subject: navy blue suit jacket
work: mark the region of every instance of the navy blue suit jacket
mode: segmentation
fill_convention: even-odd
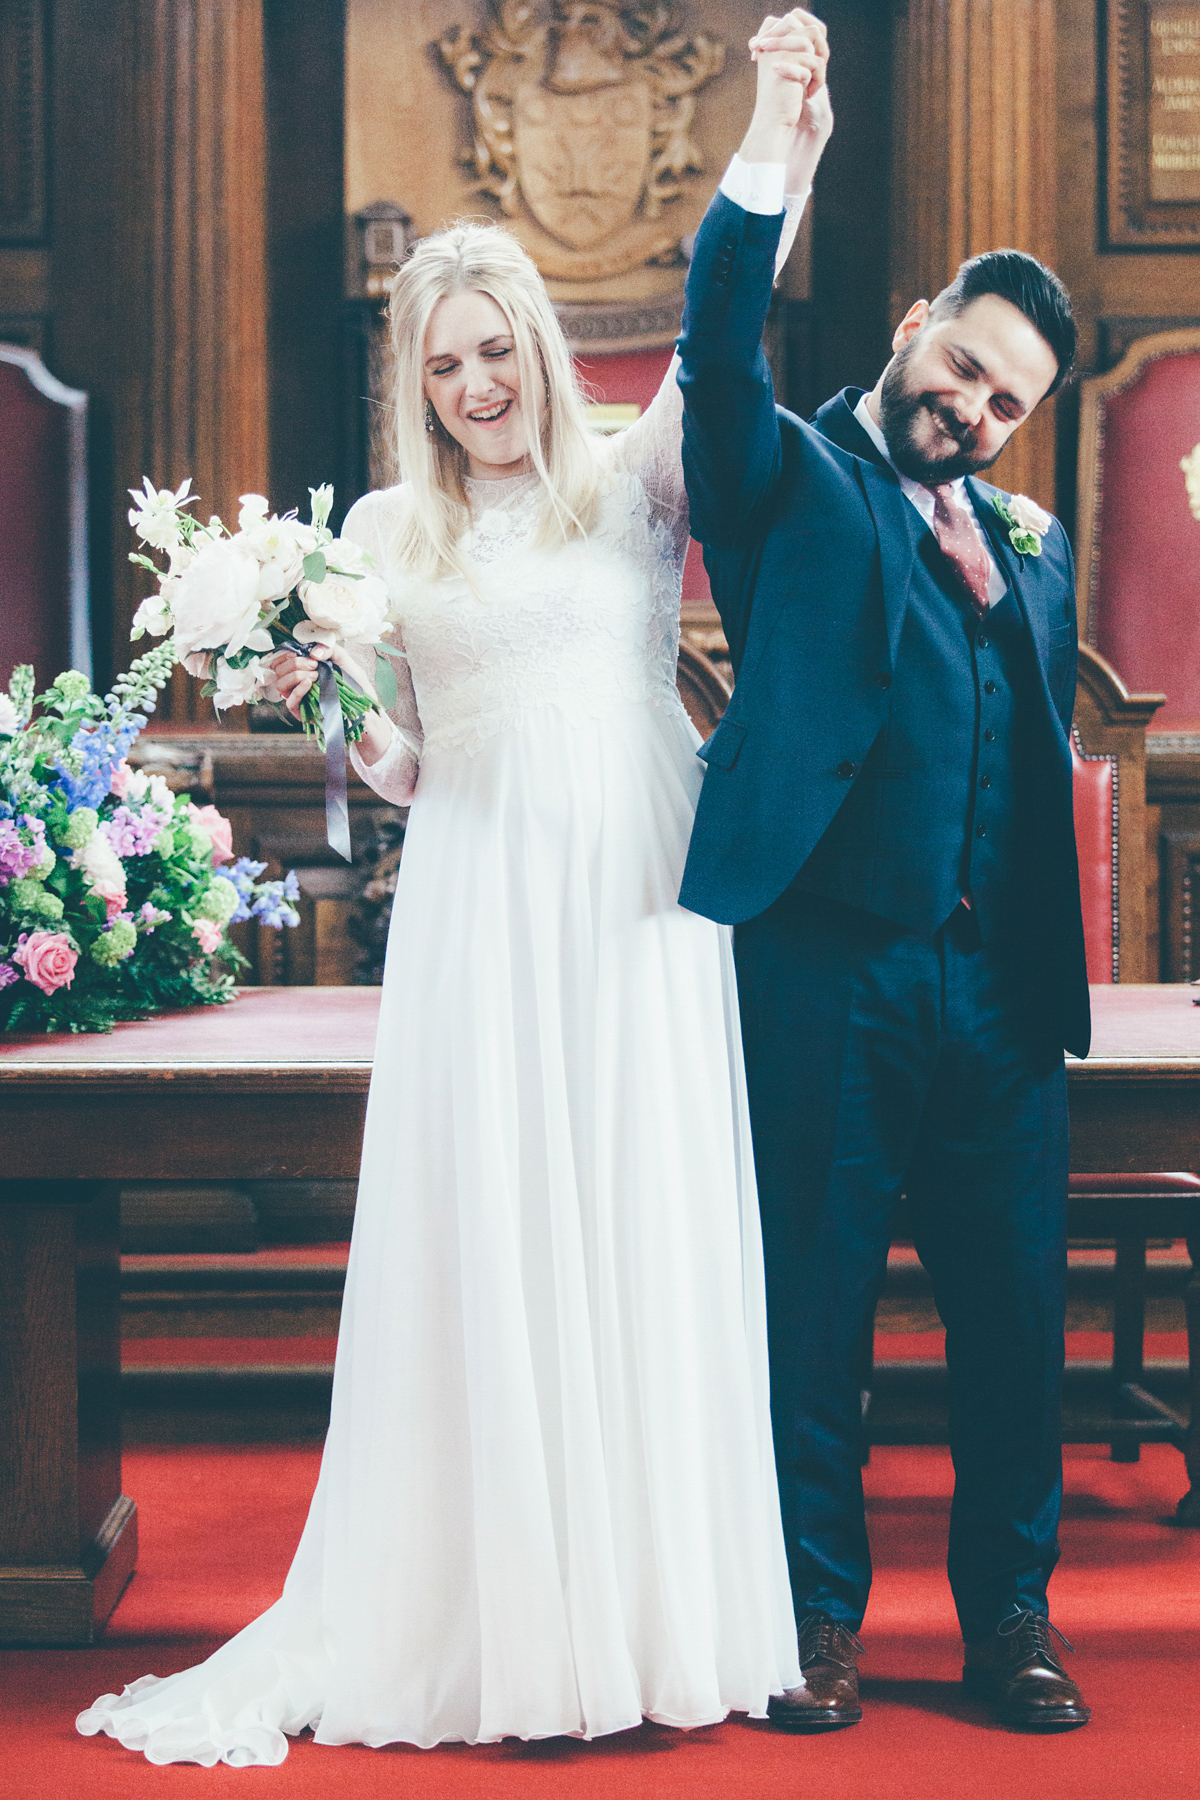
[[[679,348],[684,405],[683,452],[693,537],[699,538],[738,680],[730,707],[700,754],[707,765],[680,897],[683,906],[721,922],[743,922],[768,908],[798,874],[848,793],[845,766],[861,765],[886,716],[889,683],[908,599],[913,548],[900,484],[847,412],[852,401],[841,395],[807,424],[775,403],[762,340],[783,216],[748,213],[718,192],[697,234]],[[1038,972],[1044,1025],[1067,1049],[1086,1054],[1090,1023],[1073,824],[1070,732],[1078,664],[1072,558],[1061,524],[1053,522],[1038,557],[1017,557],[989,500],[999,490],[973,478],[968,484],[977,515],[1030,627],[1039,667],[1038,699],[1045,726],[1038,749],[1049,828],[1035,910],[1020,926]]]

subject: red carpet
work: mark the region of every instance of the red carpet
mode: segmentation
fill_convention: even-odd
[[[1073,1663],[1094,1709],[1094,1724],[1080,1732],[1043,1739],[1002,1732],[961,1696],[955,1624],[942,1569],[951,1470],[941,1449],[876,1449],[866,1474],[878,1578],[864,1633],[864,1725],[822,1740],[793,1740],[741,1721],[689,1735],[651,1727],[590,1745],[572,1742],[438,1750],[326,1748],[301,1738],[280,1770],[155,1769],[106,1739],[82,1740],[72,1730],[73,1713],[99,1693],[149,1671],[162,1674],[195,1661],[275,1598],[303,1520],[318,1461],[314,1451],[285,1448],[152,1449],[126,1455],[125,1489],[141,1503],[142,1564],[101,1645],[88,1651],[0,1652],[5,1732],[0,1768],[2,1800],[46,1800],[265,1794],[280,1800],[511,1800],[956,1800],[1192,1800],[1200,1790],[1200,1537],[1166,1522],[1185,1484],[1179,1453],[1154,1445],[1136,1466],[1114,1464],[1092,1447],[1068,1449],[1063,1563],[1052,1587],[1055,1618],[1079,1649]]]

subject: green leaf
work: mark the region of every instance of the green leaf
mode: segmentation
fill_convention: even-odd
[[[326,557],[322,551],[317,550],[306,555],[303,560],[303,571],[305,579],[315,584],[319,584],[324,581],[327,571]]]
[[[396,661],[407,661],[407,654],[394,646],[381,641],[374,641],[371,646],[377,653],[384,655]]]
[[[396,678],[390,663],[386,661],[379,661],[375,671],[375,687],[381,702],[385,709],[394,709],[397,703],[398,693]]]

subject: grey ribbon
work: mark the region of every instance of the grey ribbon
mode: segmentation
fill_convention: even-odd
[[[348,812],[346,746],[335,664],[330,658],[317,660],[318,694],[325,745],[326,765],[326,819],[328,844],[347,862],[353,862]],[[288,638],[281,647],[290,649],[306,659],[312,655],[311,648]]]

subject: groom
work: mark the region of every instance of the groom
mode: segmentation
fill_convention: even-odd
[[[1058,522],[976,478],[1072,367],[1076,335],[1066,291],[1035,259],[1007,249],[972,258],[934,302],[916,301],[895,332],[892,357],[872,392],[842,391],[807,424],[775,405],[762,343],[788,167],[806,135],[814,164],[829,128],[823,26],[801,10],[766,23],[752,44],[760,68],[754,121],[696,237],[681,344],[685,464],[693,534],[700,539],[738,678],[730,709],[700,753],[707,766],[681,896],[684,907],[736,926],[735,944],[766,1259],[774,1439],[805,1686],[771,1701],[774,1723],[800,1732],[858,1721],[857,1643],[871,1576],[860,1476],[860,1341],[880,1290],[901,1194],[945,1325],[955,1482],[948,1569],[965,1645],[963,1680],[1011,1726],[1072,1727],[1090,1716],[1051,1636],[1045,1588],[1058,1556],[1068,1126],[1063,1049],[1087,1053],[1089,1010],[1072,815],[1070,729],[1078,659],[1071,552]]]

